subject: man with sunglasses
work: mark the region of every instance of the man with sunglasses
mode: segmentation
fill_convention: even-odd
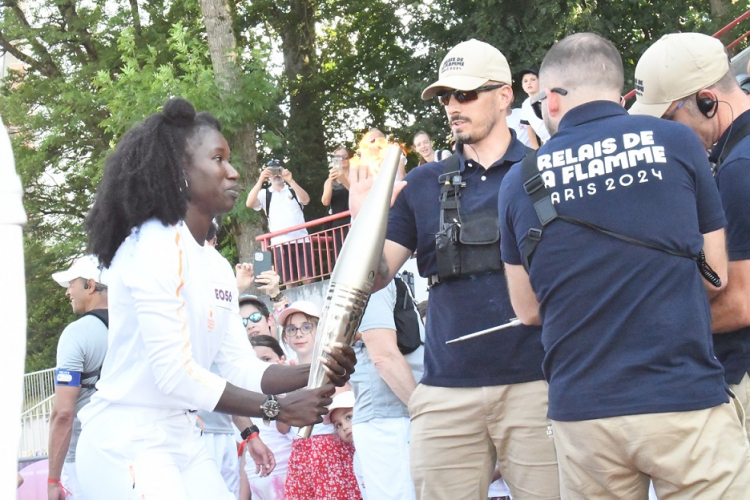
[[[516,165],[504,179],[500,192],[501,247],[513,307],[524,324],[543,324],[544,371],[549,383],[549,412],[560,467],[562,496],[575,499],[646,498],[650,478],[660,498],[746,498],[750,487],[750,450],[734,408],[729,405],[721,366],[712,353],[708,294],[717,295],[727,274],[724,244],[724,214],[705,153],[695,135],[682,125],[628,114],[619,103],[624,80],[621,56],[610,42],[589,32],[569,36],[553,46],[545,56],[540,75],[544,95],[539,97],[545,122],[553,135],[532,161]],[[715,273],[702,273],[696,262],[708,263]]]
[[[260,298],[255,295],[249,294],[244,294],[239,297],[240,314],[244,325],[247,331],[248,337],[260,335],[269,335],[278,339],[277,326],[274,317],[270,313],[267,306]]]
[[[746,430],[750,436],[750,168],[750,102],[736,80],[721,42],[709,36],[697,33],[667,34],[647,50],[636,67],[635,76],[640,88],[636,102],[631,109],[631,114],[644,114],[680,122],[692,128],[702,141],[716,167],[715,176],[728,222],[727,235],[727,246],[729,258],[729,276],[727,288],[711,301],[711,308],[714,350],[724,367],[726,381],[744,409]]]
[[[411,171],[390,212],[381,272],[376,283],[379,288],[386,286],[409,257],[417,250],[418,271],[431,282],[425,339],[424,374],[409,400],[411,423],[411,470],[418,499],[473,500],[486,497],[496,461],[515,499],[559,499],[558,473],[552,437],[548,435],[547,386],[541,371],[543,352],[539,327],[522,327],[446,346],[446,341],[507,322],[513,316],[499,254],[497,222],[497,199],[500,182],[513,164],[523,159],[527,151],[508,128],[505,118],[507,109],[512,103],[511,72],[503,53],[483,41],[469,40],[451,48],[439,67],[439,79],[423,91],[423,100],[438,96],[457,142],[454,156],[440,162],[428,163]],[[364,168],[351,173],[350,206],[355,216],[372,182]]]

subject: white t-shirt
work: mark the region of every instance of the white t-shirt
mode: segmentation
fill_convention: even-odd
[[[294,226],[305,223],[303,212],[298,201],[294,198],[288,185],[284,184],[282,189],[278,191],[270,187],[267,189],[261,189],[258,195],[259,204],[254,210],[265,210],[267,193],[269,189],[273,191],[269,208],[270,216],[268,220],[269,231],[273,233]],[[271,244],[277,244],[303,237],[308,234],[307,229],[299,229],[283,235],[276,236],[271,239]]]
[[[185,224],[166,226],[153,218],[133,231],[120,246],[110,266],[110,280],[108,293],[109,313],[109,348],[95,394],[79,416],[82,422],[103,410],[111,403],[182,411],[192,409],[213,410],[225,388],[227,382],[252,391],[261,392],[261,378],[269,364],[258,359],[249,342],[239,314],[236,283],[231,266],[212,246],[199,246]],[[208,370],[214,361],[226,380]]]
[[[521,119],[527,121],[542,141],[547,142],[551,137],[542,119],[538,118],[531,107],[531,98],[527,98],[522,104],[522,112]]]
[[[515,130],[517,139],[527,147],[531,147],[531,145],[526,127],[526,125],[521,124],[523,112],[520,108],[513,108],[511,114],[506,116],[506,122],[509,128]]]

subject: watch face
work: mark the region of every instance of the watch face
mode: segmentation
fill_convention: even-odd
[[[281,406],[277,400],[273,399],[267,399],[263,404],[263,411],[265,415],[269,418],[273,418],[277,416],[280,412]]]

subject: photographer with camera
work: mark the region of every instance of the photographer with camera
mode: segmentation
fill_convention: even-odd
[[[279,160],[272,159],[262,171],[255,185],[250,191],[245,205],[255,210],[264,210],[268,219],[269,232],[275,232],[304,223],[303,207],[311,201],[308,193],[294,181],[292,174]],[[312,275],[312,248],[305,228],[271,238],[271,244],[274,249],[274,261],[283,283],[290,287]]]

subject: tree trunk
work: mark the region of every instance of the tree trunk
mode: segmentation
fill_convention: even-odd
[[[227,94],[236,92],[238,75],[237,58],[237,43],[233,32],[231,10],[226,0],[200,0],[201,8],[204,16],[211,61],[219,85]],[[233,136],[227,138],[239,161],[234,164],[240,174],[240,186],[243,190],[257,179],[257,148],[255,140],[256,125],[247,123]],[[233,225],[231,229],[236,241],[240,262],[252,262],[252,253],[256,247],[255,237],[264,232],[262,225],[238,223]],[[244,204],[244,199],[237,202]]]
[[[324,210],[319,201],[327,168],[327,157],[321,105],[322,91],[319,83],[320,75],[320,64],[316,52],[315,12],[317,0],[290,0],[289,9],[280,23],[275,24],[282,42],[285,75],[288,81],[290,100],[288,146],[290,168],[296,180],[310,195],[312,200],[306,212],[306,219],[310,220],[324,215]]]

